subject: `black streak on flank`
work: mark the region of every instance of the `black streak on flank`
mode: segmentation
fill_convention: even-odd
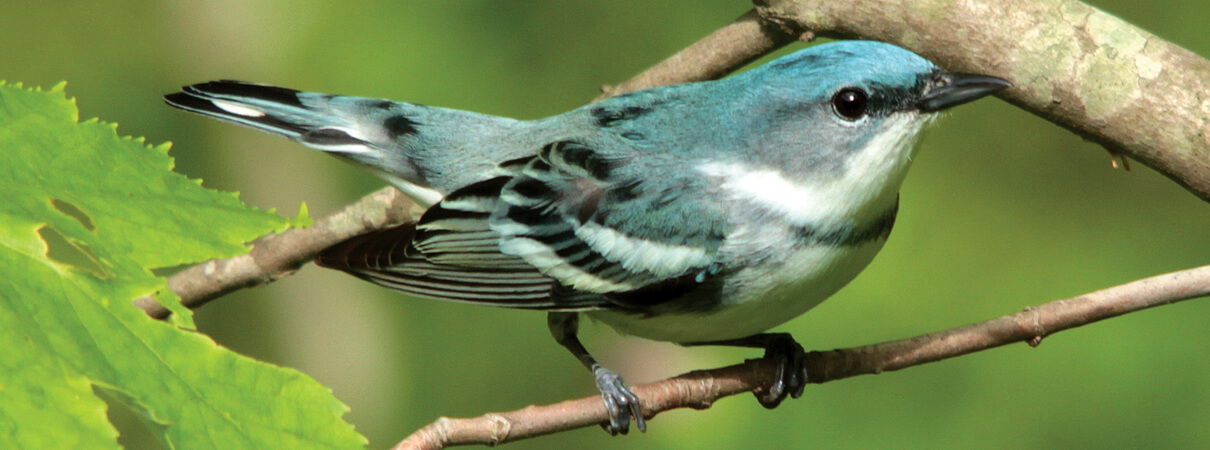
[[[604,107],[593,108],[590,112],[596,125],[600,127],[612,127],[618,125],[618,122],[635,119],[644,115],[652,111],[650,108],[638,106],[628,106],[620,109],[612,109]]]
[[[830,230],[824,230],[809,226],[799,227],[797,231],[800,239],[806,243],[818,245],[841,246],[854,246],[877,240],[884,240],[888,238],[893,227],[898,208],[898,199],[895,204],[871,223],[862,227],[850,226],[842,227]]]
[[[634,290],[605,295],[611,302],[625,310],[629,309],[635,312],[643,313],[647,307],[664,303],[677,299],[689,293],[698,287],[701,283],[697,281],[697,273],[690,273],[644,286]],[[685,304],[691,310],[695,309],[699,311],[713,309],[718,303],[712,302],[700,305],[695,302]],[[651,311],[647,311],[648,317],[655,314]]]
[[[383,125],[392,139],[398,139],[402,137],[416,134],[418,131],[416,127],[421,124],[412,120],[405,116],[399,115],[388,117],[385,121],[384,119]]]
[[[394,107],[394,102],[386,100],[376,101],[372,106],[374,108],[384,110],[390,110]]]

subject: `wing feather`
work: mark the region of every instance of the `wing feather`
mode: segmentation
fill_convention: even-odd
[[[501,234],[500,247],[504,253],[518,256],[572,290],[602,294],[620,293],[637,290],[689,275],[694,279],[703,279],[698,274],[713,274],[717,246],[662,241],[651,236],[637,236],[599,221],[601,208],[629,209],[639,223],[656,203],[634,195],[637,186],[647,181],[619,175],[617,168],[627,162],[623,159],[606,156],[587,146],[575,142],[563,141],[547,145],[503,186],[499,198],[502,204],[492,213],[491,228]],[[713,236],[717,242],[722,236]]]
[[[502,175],[460,188],[429,209],[418,222],[356,237],[322,252],[316,263],[339,269],[381,285],[415,295],[453,301],[528,309],[569,310],[633,306],[671,300],[658,297],[661,292],[680,295],[717,272],[717,249],[722,233],[704,213],[675,210],[686,206],[666,199],[684,193],[653,190],[655,198],[641,194],[650,181],[619,175],[617,169],[626,161],[599,153],[586,145],[564,141],[547,145],[527,161],[511,160],[498,172]],[[660,217],[693,216],[707,225],[705,230],[686,237],[660,230],[701,227],[701,224],[644,223],[648,214]],[[608,214],[631,218],[619,224],[606,221]]]

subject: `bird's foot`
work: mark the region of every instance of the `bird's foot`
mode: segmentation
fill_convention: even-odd
[[[767,339],[763,346],[767,350],[763,358],[777,364],[777,375],[773,384],[761,391],[754,392],[757,399],[762,406],[769,409],[776,408],[786,397],[799,398],[803,393],[808,381],[806,362],[806,353],[801,345],[793,339],[791,335],[786,333],[774,333],[761,336]]]
[[[622,378],[618,373],[604,368],[599,365],[594,365],[592,369],[597,387],[606,406],[610,419],[608,424],[602,423],[601,426],[612,435],[627,434],[632,419],[640,432],[645,432],[646,427],[639,400],[635,394],[627,388]]]

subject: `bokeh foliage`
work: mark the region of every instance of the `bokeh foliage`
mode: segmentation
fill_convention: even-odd
[[[291,210],[304,200],[318,216],[382,184],[324,155],[267,136],[168,109],[158,98],[184,84],[220,78],[242,79],[316,91],[390,98],[531,119],[564,111],[595,97],[597,85],[624,80],[749,9],[746,1],[492,1],[325,2],[311,1],[123,2],[104,0],[9,5],[0,23],[1,78],[45,87],[67,80],[84,116],[120,122],[124,133],[173,142],[179,170],[260,207]],[[960,107],[931,133],[904,188],[900,220],[888,246],[864,275],[824,305],[783,327],[810,348],[827,349],[905,337],[1006,314],[1031,305],[1210,261],[1210,207],[1138,162],[1129,173],[1111,169],[1106,151],[996,99]],[[1200,300],[1123,317],[1053,336],[1034,350],[1022,344],[896,373],[809,387],[804,398],[767,412],[749,398],[726,399],[706,412],[676,412],[656,418],[647,435],[611,439],[598,429],[582,430],[518,444],[521,448],[638,448],[827,447],[1195,447],[1210,440],[1210,391],[1203,375],[1210,370],[1210,303]],[[233,294],[198,311],[198,327],[232,350],[303,371],[331,388],[353,410],[345,416],[379,448],[442,415],[465,416],[591,394],[590,376],[547,336],[542,315],[407,299],[342,275],[310,267],[272,286]],[[651,380],[690,369],[727,364],[755,354],[738,350],[681,348],[617,336],[601,327],[588,327],[588,346],[632,382]],[[1209,3],[1195,0],[1160,2],[1109,0],[1091,3],[1200,54],[1210,56]],[[118,412],[125,443],[142,447],[140,424]]]
[[[113,406],[137,412],[165,447],[192,448],[322,447],[355,449],[365,440],[340,418],[347,409],[325,387],[298,371],[254,360],[225,349],[204,335],[192,331],[191,315],[151,270],[245,253],[247,241],[265,233],[285,230],[288,221],[269,212],[243,206],[234,194],[205,189],[172,170],[167,145],[149,146],[141,139],[118,136],[113,125],[93,119],[79,123],[74,102],[64,96],[62,83],[46,92],[0,83],[0,144],[4,157],[0,166],[0,272],[0,396],[0,448],[116,448],[118,432],[107,421],[101,394],[117,402]],[[129,303],[133,298],[151,295],[176,312],[172,324],[155,321]]]

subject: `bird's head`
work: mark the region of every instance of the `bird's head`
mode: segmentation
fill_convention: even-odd
[[[868,119],[876,120],[897,113],[935,113],[992,94],[1012,85],[1000,78],[981,75],[951,72],[912,52],[894,45],[871,41],[842,41],[810,47],[780,58],[751,71],[746,77],[755,85],[765,87],[764,94],[775,96],[784,106],[804,111],[825,111],[834,116],[831,120],[856,124]]]
[[[752,120],[763,122],[769,136],[779,136],[790,142],[796,141],[812,147],[808,159],[828,158],[832,162],[842,162],[875,140],[885,143],[912,141],[922,125],[946,109],[981,98],[1011,86],[1007,80],[989,76],[951,72],[912,52],[894,45],[871,41],[841,41],[810,47],[782,57],[734,78],[734,82],[746,84],[749,95],[739,105]],[[805,161],[830,165],[825,161]]]
[[[744,94],[735,97],[726,120],[742,123],[742,129],[755,131],[745,133],[745,154],[737,155],[747,166],[773,168],[792,185],[803,187],[793,197],[833,198],[847,205],[893,202],[910,162],[917,137],[924,126],[940,112],[1009,87],[1011,83],[994,77],[948,71],[912,52],[893,45],[870,41],[844,41],[813,46],[783,57],[732,78],[727,90]]]

